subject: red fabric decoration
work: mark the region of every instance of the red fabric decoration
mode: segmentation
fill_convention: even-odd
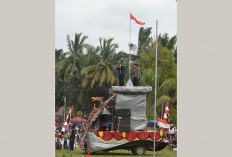
[[[149,137],[149,132],[137,132],[137,137],[141,140],[147,140]]]
[[[154,132],[149,132],[149,136],[153,141],[154,139]]]
[[[123,138],[122,132],[112,132],[113,137],[118,141],[122,140]]]
[[[112,132],[107,131],[103,131],[103,134],[102,139],[105,141],[110,141],[113,137],[114,136],[110,133]]]
[[[129,141],[134,141],[135,140],[137,136],[136,137],[136,132],[127,132],[126,135],[125,139]]]
[[[130,15],[130,19],[134,20],[137,24],[142,25],[146,24],[142,22],[137,20],[131,13]]]
[[[106,142],[111,140],[114,139],[117,141],[122,141],[120,140],[126,139],[128,141],[135,141],[137,137],[140,140],[148,140],[149,138],[153,140],[154,140],[154,132],[148,132],[144,131],[138,132],[126,132],[126,136],[124,139],[123,134],[122,132],[115,132],[105,131],[101,131],[102,135],[102,137],[100,137],[99,131],[93,131],[97,137],[102,139],[102,140],[106,141]],[[159,140],[160,140],[161,136],[160,137],[160,132],[156,132],[156,141]]]
[[[98,137],[100,137],[99,132],[97,131],[95,131],[95,135]]]

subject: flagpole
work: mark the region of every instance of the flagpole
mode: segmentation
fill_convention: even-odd
[[[158,20],[156,20],[156,47],[155,62],[155,96],[154,111],[154,136],[153,151],[153,157],[155,157],[155,144],[156,134],[155,136],[156,126],[155,122],[156,118],[156,102],[157,96],[156,98],[157,94],[157,58],[158,44],[158,35],[157,37],[158,31]]]
[[[131,40],[131,18],[130,16],[130,21],[129,34],[129,64],[128,62],[129,66],[129,71],[128,69],[129,77],[129,81],[130,79],[130,68],[131,54],[131,46],[130,48]],[[131,11],[130,14],[131,16]]]
[[[64,121],[65,123],[66,113],[66,97],[64,97],[63,101],[64,99]]]

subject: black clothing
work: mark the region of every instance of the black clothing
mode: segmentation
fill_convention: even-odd
[[[137,77],[136,76],[133,80],[133,84],[134,86],[138,86],[138,84],[139,82]]]
[[[120,71],[119,72],[119,86],[124,86],[124,65],[121,65],[121,67],[119,66],[116,70]]]
[[[124,75],[124,65],[121,65],[121,68],[119,65],[118,68],[115,70],[119,70],[119,75]]]
[[[64,149],[68,149],[67,141],[68,140],[64,141]]]
[[[124,86],[124,75],[119,75],[119,86]]]
[[[71,131],[70,140],[70,150],[73,150],[75,137],[76,131],[74,129]]]
[[[74,145],[74,139],[70,139],[70,150],[73,151]]]

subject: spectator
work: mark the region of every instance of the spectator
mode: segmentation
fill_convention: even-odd
[[[64,139],[64,149],[68,149],[67,141],[69,138],[68,132],[66,131],[65,130]]]
[[[76,131],[75,130],[74,126],[70,126],[70,150],[73,151],[74,144]]]
[[[57,150],[60,150],[62,148],[60,136],[58,136],[56,141],[56,145],[55,146]]]

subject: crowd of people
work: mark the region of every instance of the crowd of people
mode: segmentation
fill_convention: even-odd
[[[169,145],[173,151],[174,150],[177,149],[177,129],[172,123],[170,128],[171,129],[165,130],[164,135],[164,139],[167,139],[169,141]]]
[[[69,123],[66,128],[65,131],[62,131],[62,127],[56,127],[55,136],[55,144],[56,150],[65,149],[73,151],[74,147],[78,147],[80,145],[80,141],[82,136],[84,132],[84,125],[76,125],[76,126],[71,123]]]
[[[134,63],[133,68],[130,72],[131,73],[129,73],[132,80],[133,86],[140,86],[141,78],[141,72],[142,74],[141,65],[139,64],[135,64]],[[119,72],[119,86],[124,86],[124,82],[125,70],[124,68],[125,66],[123,61],[120,61],[120,63],[116,70],[120,71]]]

